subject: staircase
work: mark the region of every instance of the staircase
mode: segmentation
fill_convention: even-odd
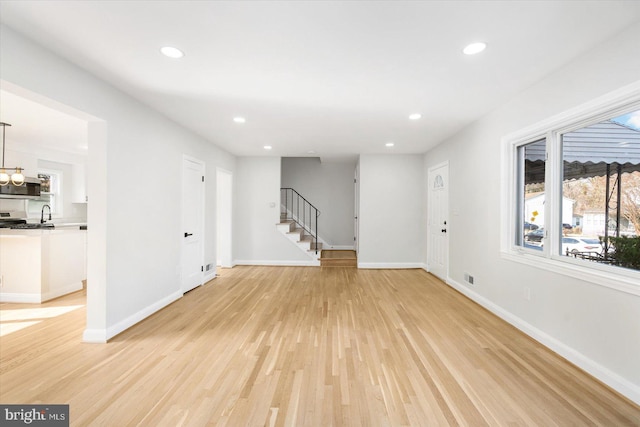
[[[277,225],[277,229],[294,243],[312,259],[315,261],[319,260],[323,243],[318,242],[318,218],[321,212],[310,203],[295,190],[291,188],[281,188],[281,214],[280,221]]]
[[[320,260],[322,267],[348,267],[357,268],[357,256],[355,251],[351,250],[322,250]]]

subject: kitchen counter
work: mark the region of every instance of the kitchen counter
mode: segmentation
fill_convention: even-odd
[[[50,229],[0,229],[0,302],[29,302],[38,303],[80,290],[86,277],[86,230],[80,230],[79,226],[61,227]]]
[[[87,223],[80,222],[66,223],[60,223],[54,222],[54,227],[57,228],[62,228],[75,227],[77,228],[82,227],[86,227],[87,225]]]

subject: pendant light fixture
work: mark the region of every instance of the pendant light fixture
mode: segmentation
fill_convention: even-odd
[[[5,130],[7,126],[11,126],[11,124],[0,122],[0,124],[2,127],[2,166],[0,169],[0,186],[5,186],[11,183],[16,186],[21,186],[25,183],[25,178],[22,172],[22,167],[12,167],[8,169],[14,169],[15,171],[9,176],[5,167]]]

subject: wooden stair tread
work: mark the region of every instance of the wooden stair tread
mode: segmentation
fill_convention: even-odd
[[[320,257],[321,267],[357,267],[357,255],[355,251],[351,250],[322,250]]]
[[[357,259],[356,251],[350,250],[323,250],[321,255],[321,259]]]

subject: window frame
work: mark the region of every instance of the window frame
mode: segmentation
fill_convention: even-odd
[[[64,174],[62,170],[39,168],[37,174],[44,174],[52,176],[55,176],[56,186],[55,191],[47,193],[48,195],[53,196],[54,201],[52,204],[49,196],[48,200],[46,200],[42,197],[38,199],[27,200],[27,205],[25,206],[28,218],[41,218],[41,208],[37,213],[32,211],[29,205],[31,202],[35,202],[47,204],[51,207],[52,218],[63,218],[63,194]]]
[[[640,272],[615,266],[603,265],[560,255],[562,244],[562,184],[563,168],[561,135],[616,116],[635,109],[640,109],[640,81],[620,89],[520,130],[502,137],[501,170],[501,201],[500,252],[502,258],[547,270],[632,294],[640,296]],[[545,217],[543,244],[542,250],[531,249],[516,244],[516,237],[518,220],[517,216],[521,214],[519,197],[523,183],[520,175],[519,158],[519,148],[543,138],[546,138],[545,200],[553,203],[545,203],[544,213]]]

